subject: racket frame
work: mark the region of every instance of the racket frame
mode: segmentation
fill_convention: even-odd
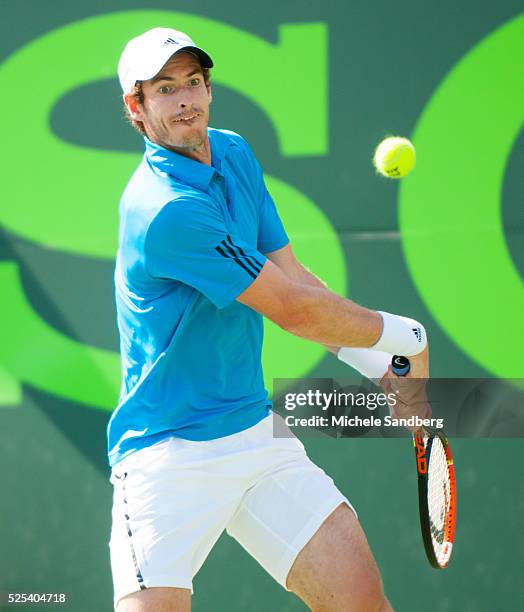
[[[443,432],[429,428],[425,428],[413,433],[413,439],[417,466],[419,509],[421,532],[425,550],[430,565],[436,569],[444,569],[449,563],[453,546],[456,522],[456,485],[454,464],[449,442]],[[430,457],[433,443],[437,436],[441,442],[445,453],[450,484],[450,507],[445,517],[444,534],[446,545],[447,558],[445,563],[439,563],[433,546],[430,526],[428,502],[428,490]],[[424,446],[424,434],[428,434],[428,441]]]

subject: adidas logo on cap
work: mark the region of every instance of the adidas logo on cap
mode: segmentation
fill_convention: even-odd
[[[414,333],[419,343],[423,342],[422,341],[422,337],[421,328],[412,328],[412,330]]]

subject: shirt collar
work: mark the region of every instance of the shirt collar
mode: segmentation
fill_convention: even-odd
[[[144,136],[145,144],[145,157],[152,167],[173,177],[202,191],[207,191],[210,183],[215,173],[220,173],[223,158],[231,140],[217,130],[209,128],[208,135],[210,142],[212,162],[212,166],[199,162],[165,148]]]

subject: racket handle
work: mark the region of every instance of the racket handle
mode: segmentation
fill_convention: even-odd
[[[394,355],[391,362],[392,370],[395,375],[403,377],[407,375],[410,371],[410,363],[408,358],[403,356]]]

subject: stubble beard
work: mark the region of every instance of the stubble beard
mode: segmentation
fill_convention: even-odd
[[[200,128],[191,134],[188,134],[183,137],[181,142],[173,142],[172,146],[183,149],[192,150],[200,150],[205,142],[205,137]]]
[[[189,132],[182,135],[176,136],[176,128],[171,128],[163,120],[151,126],[150,139],[160,144],[165,148],[177,151],[198,151],[202,148],[206,141],[207,133],[207,127],[203,128],[199,126],[185,131]]]

